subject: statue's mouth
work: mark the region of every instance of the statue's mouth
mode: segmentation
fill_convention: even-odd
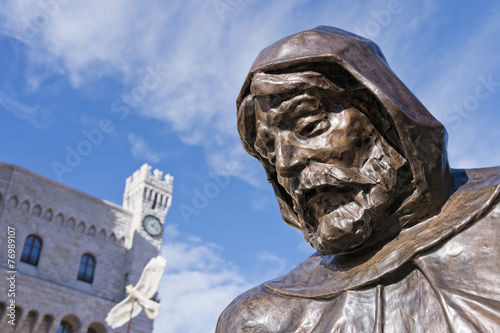
[[[359,210],[369,207],[369,192],[363,189],[357,188],[333,188],[323,187],[319,189],[310,191],[305,194],[305,200],[314,211],[314,215],[318,218],[323,215],[329,214],[334,211],[340,208],[344,208],[345,212],[343,214],[347,218],[351,218],[355,219],[359,218],[358,213]]]
[[[337,187],[340,191],[345,188],[353,188],[361,186],[376,185],[379,180],[373,178],[373,174],[369,176],[364,174],[357,168],[349,168],[334,166],[328,164],[318,163],[307,166],[300,174],[298,186],[296,191],[313,190],[328,186],[329,187]]]
[[[314,216],[317,220],[322,216],[330,214],[340,208],[344,207],[341,215],[348,219],[359,219],[359,211],[369,207],[369,193],[371,188],[377,184],[376,180],[370,178],[359,171],[351,169],[322,164],[313,164],[302,171],[294,191],[295,202],[294,203],[295,208],[300,209],[305,215]]]
[[[363,188],[351,188],[322,187],[314,190],[307,191],[304,196],[304,200],[307,208],[304,212],[305,219],[316,231],[322,223],[338,230],[335,236],[331,235],[332,239],[338,238],[345,233],[356,233],[356,223],[362,220],[366,211],[371,207],[369,200],[369,189],[365,187]]]

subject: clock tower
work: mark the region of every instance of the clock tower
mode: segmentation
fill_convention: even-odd
[[[127,178],[123,199],[123,208],[129,211],[132,215],[129,240],[130,244],[125,245],[129,248],[128,259],[130,270],[127,275],[127,283],[136,284],[139,277],[145,264],[152,258],[160,254],[162,242],[162,237],[165,221],[165,217],[171,204],[173,187],[173,177],[168,174],[164,176],[162,171],[156,169],[152,172],[152,166],[145,164],[131,176]]]

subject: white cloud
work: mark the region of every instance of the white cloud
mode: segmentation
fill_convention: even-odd
[[[29,106],[21,103],[17,101],[12,98],[5,95],[4,93],[0,92],[0,106],[7,111],[11,113],[15,116],[20,119],[26,120],[36,127],[42,129],[49,127],[55,122],[55,118],[51,112],[45,109],[41,108],[37,106]]]
[[[123,86],[126,94],[141,81],[145,67],[160,66],[170,73],[169,77],[134,110],[139,114],[165,122],[178,133],[181,139],[187,143],[206,147],[208,164],[216,170],[232,161],[239,166],[230,173],[255,184],[255,166],[248,166],[248,158],[241,148],[235,126],[235,112],[234,101],[248,69],[257,51],[282,34],[283,28],[279,21],[290,13],[299,0],[276,4],[272,3],[267,4],[269,17],[253,28],[252,34],[248,34],[248,25],[253,23],[253,18],[243,13],[252,5],[252,1],[226,2],[229,6],[221,17],[212,1],[174,2],[150,1],[147,6],[138,1],[111,0],[106,2],[91,0],[83,2],[74,0],[61,5],[54,1],[47,1],[50,5],[48,9],[38,1],[22,0],[7,4],[0,20],[2,31],[9,31],[9,36],[29,46],[27,50],[31,66],[26,70],[32,87],[40,89],[49,77],[38,73],[52,72],[65,75],[75,87],[83,86],[106,75],[115,77]],[[274,36],[270,36],[269,31],[274,31]]]
[[[143,138],[133,134],[129,134],[128,137],[129,141],[131,144],[131,152],[133,157],[138,160],[143,161],[147,161],[153,163],[158,163],[162,158],[162,154],[154,152],[148,145],[146,141]]]
[[[239,267],[224,258],[224,249],[219,245],[207,242],[196,236],[180,233],[175,225],[168,225],[165,230],[162,254],[167,260],[166,270],[160,284],[159,293],[162,307],[161,312],[155,321],[154,333],[210,333],[214,332],[218,317],[234,298],[249,289],[267,280],[281,275],[289,269],[286,261],[272,253],[264,252],[256,254],[255,266],[250,273],[241,271]]]
[[[470,91],[478,75],[488,75],[498,63],[491,60],[491,54],[498,54],[498,43],[493,43],[498,33],[496,16],[484,20],[483,26],[476,24],[477,31],[454,37],[462,40],[448,43],[446,51],[429,48],[427,64],[433,64],[429,70],[422,69],[423,59],[400,57],[412,45],[422,45],[428,48],[436,46],[434,39],[431,43],[419,42],[434,38],[433,30],[445,29],[446,20],[434,20],[445,11],[445,5],[400,1],[400,11],[388,17],[383,16],[389,8],[386,2],[321,3],[321,12],[301,0],[283,2],[207,0],[168,2],[153,0],[146,5],[139,1],[111,0],[70,1],[61,6],[55,1],[20,0],[7,3],[0,17],[0,28],[2,33],[25,43],[30,61],[26,76],[33,89],[41,89],[50,72],[66,76],[75,87],[83,86],[106,75],[115,78],[124,88],[125,94],[143,80],[144,68],[160,66],[171,74],[133,111],[143,116],[164,122],[177,133],[184,142],[205,147],[208,165],[217,171],[225,170],[221,167],[233,161],[237,166],[231,174],[259,186],[256,165],[249,163],[239,141],[235,126],[235,100],[248,69],[258,52],[271,43],[286,35],[321,24],[330,24],[350,30],[366,30],[367,24],[378,25],[379,31],[372,37],[381,45],[392,66],[403,70],[400,74],[420,83],[417,93],[437,116]],[[53,4],[48,9],[42,3]]]
[[[163,255],[167,260],[167,264],[165,274],[160,284],[159,291],[162,307],[159,317],[155,321],[155,333],[197,333],[214,332],[218,317],[227,305],[238,295],[252,286],[246,279],[235,265],[223,259],[222,254],[222,248],[214,244],[207,243],[195,238],[188,239],[187,235],[181,235],[175,230],[171,230],[168,241],[164,243]]]

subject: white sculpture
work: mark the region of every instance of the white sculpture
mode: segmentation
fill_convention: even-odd
[[[159,283],[165,269],[166,261],[163,257],[157,256],[149,261],[145,266],[140,278],[136,286],[128,285],[126,291],[128,295],[125,299],[110,310],[105,320],[111,328],[119,327],[139,314],[143,308],[146,314],[149,319],[154,319],[158,316],[160,309],[160,304],[149,299],[154,296],[158,288]]]

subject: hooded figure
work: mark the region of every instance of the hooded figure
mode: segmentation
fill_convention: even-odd
[[[500,209],[499,205],[500,169],[453,170],[449,167],[446,151],[446,131],[390,69],[378,46],[366,39],[336,28],[320,26],[282,39],[261,52],[252,66],[237,101],[238,128],[244,148],[262,163],[275,192],[284,222],[303,232],[306,240],[319,251],[284,276],[252,289],[236,298],[220,316],[216,333],[253,332],[500,332]]]

